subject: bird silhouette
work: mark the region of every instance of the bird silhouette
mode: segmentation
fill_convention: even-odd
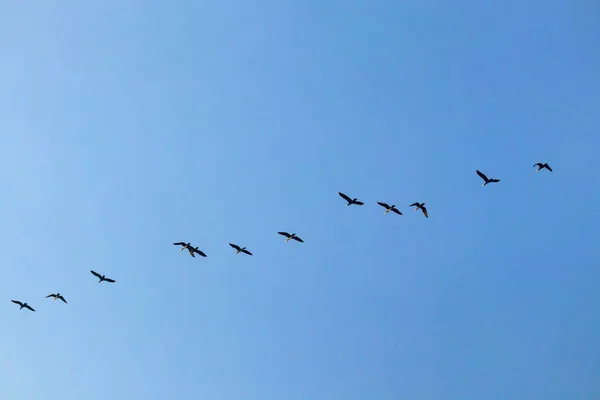
[[[391,211],[399,215],[403,215],[396,207],[395,209],[395,205],[391,205],[391,206],[384,202],[377,202],[378,204],[386,209],[384,213],[385,214],[386,214]]]
[[[246,247],[241,248],[241,247],[235,244],[229,243],[230,246],[236,250],[236,254],[238,254],[241,252],[249,255],[253,255],[250,251],[246,250]]]
[[[546,163],[537,163],[532,166],[535,167],[537,166],[538,168],[536,172],[538,172],[543,169],[545,168],[549,170],[550,172],[554,172],[553,171],[550,166]]]
[[[59,293],[55,293],[57,294],[51,294],[47,296],[46,297],[46,298],[53,297],[55,302],[58,299],[62,300],[64,303],[68,303],[67,302],[63,296]]]
[[[424,216],[428,218],[428,214],[427,210],[425,206],[425,203],[420,203],[416,202],[412,204],[411,203],[410,207],[416,207],[415,210],[416,211],[420,209],[421,209],[424,215]]]
[[[183,247],[179,250],[181,251],[185,249],[187,249],[188,250],[190,255],[195,258],[195,257],[194,253],[198,254],[203,257],[207,257],[205,253],[201,251],[200,251],[198,247],[192,247],[190,243],[181,242],[172,243],[175,245],[180,245]]]
[[[297,234],[294,233],[290,234],[286,232],[279,232],[277,233],[284,236],[287,238],[286,241],[287,242],[292,239],[293,239],[299,242],[304,242],[302,239],[295,235]]]
[[[102,283],[100,282],[105,281],[111,283],[115,283],[116,281],[112,279],[108,278],[107,279],[105,275],[102,275],[92,270],[90,270],[91,273],[98,278],[99,278],[99,282],[97,283]]]
[[[483,185],[481,186],[485,186],[489,183],[496,183],[501,181],[498,179],[493,178],[489,178],[484,174],[478,170],[476,170],[476,173],[485,181]]]
[[[20,301],[14,300],[10,300],[14,303],[20,306],[20,309],[26,308],[30,310],[35,312],[35,310],[30,306],[26,303],[24,303]]]
[[[353,204],[359,205],[363,205],[364,203],[360,201],[359,202],[357,198],[352,199],[348,196],[345,194],[341,192],[338,192],[339,196],[340,196],[348,202],[347,206],[349,206]]]

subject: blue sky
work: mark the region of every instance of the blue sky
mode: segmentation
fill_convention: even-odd
[[[1,265],[0,398],[13,400],[198,399],[224,400],[413,399],[429,400],[598,399],[600,354],[598,210],[600,199],[598,160],[600,113],[600,7],[596,1],[420,1],[256,1],[252,2],[76,1],[0,1],[0,169],[2,176],[0,261]],[[190,240],[209,256],[192,259],[171,243]],[[376,200],[396,204],[404,216],[384,215]],[[338,190],[367,202],[363,207],[345,207]],[[502,180],[483,189],[475,168]],[[426,202],[431,217],[427,219],[407,206],[416,201]],[[297,232],[306,243],[285,243],[279,231]],[[247,246],[255,256],[233,255],[229,242]],[[117,280],[117,284],[98,284],[90,268]],[[28,301],[38,312],[19,311],[10,299]],[[57,291],[65,294],[68,306],[43,297]],[[555,171],[535,173],[533,163],[547,161]]]

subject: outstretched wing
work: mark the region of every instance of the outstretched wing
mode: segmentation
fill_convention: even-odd
[[[11,300],[12,302],[19,305],[19,306],[23,306],[23,303],[19,301],[15,300]]]
[[[493,178],[491,179],[490,180],[491,183],[496,183],[501,181],[498,179]]]
[[[26,308],[30,310],[35,312],[35,311],[31,306],[27,305],[25,305],[24,308]]]
[[[111,283],[115,283],[116,281],[112,279],[108,278],[103,279],[107,282]]]
[[[241,248],[237,245],[230,243],[228,244],[237,251],[241,251]]]
[[[483,180],[487,182],[488,180],[487,176],[478,170],[476,170],[476,172]]]
[[[278,232],[278,234],[282,235],[288,238],[291,237],[291,234],[290,234],[286,232]]]
[[[205,253],[199,250],[195,249],[193,251],[203,257],[207,257]]]
[[[45,297],[46,298],[53,297],[57,296],[55,294],[51,294]]]
[[[59,296],[57,297],[65,303],[67,303],[66,299],[62,296]]]
[[[554,172],[553,171],[549,165],[547,164],[545,164],[545,166],[550,172]]]
[[[364,202],[358,201],[359,200],[355,201],[354,200],[354,204],[359,205],[364,205]]]
[[[420,208],[422,209],[422,211],[424,215],[424,216],[428,218],[428,214],[427,210],[424,206]]]
[[[304,242],[302,239],[296,236],[294,236],[293,239],[299,242]]]
[[[246,250],[242,250],[242,252],[248,255],[252,255],[251,256],[253,255],[250,251]]]
[[[403,215],[398,209],[394,208],[392,208],[391,211],[399,215]]]
[[[92,270],[89,271],[95,276],[100,279],[102,278],[102,276],[96,272]]]
[[[348,202],[352,202],[352,199],[348,196],[345,194],[341,192],[338,192],[339,196],[340,196]]]
[[[175,242],[177,243],[173,243],[173,245],[179,245],[183,246],[187,244],[184,242]]]
[[[543,165],[542,163],[537,163],[533,165],[533,167],[537,167],[536,166],[540,168],[544,166]]]
[[[414,203],[409,206],[410,207],[420,207],[420,204],[418,203]]]
[[[390,207],[387,203],[383,202],[378,202],[376,203],[383,207],[387,209],[391,208]]]

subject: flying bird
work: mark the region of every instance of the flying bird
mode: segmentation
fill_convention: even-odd
[[[59,293],[55,293],[57,294],[51,294],[47,296],[46,297],[46,298],[53,297],[55,302],[58,299],[62,300],[64,303],[68,303],[67,302],[63,296]]]
[[[236,250],[236,254],[238,254],[241,252],[249,255],[253,255],[250,251],[246,250],[246,247],[244,247],[242,248],[235,244],[229,243],[230,246]]]
[[[424,215],[424,216],[428,218],[428,213],[424,203],[419,203],[418,202],[411,204],[410,207],[416,207],[415,210],[416,211],[420,209],[421,209]]]
[[[489,178],[484,174],[478,170],[476,170],[476,173],[486,182],[481,186],[485,186],[489,183],[496,183],[501,181],[498,179],[493,178]]]
[[[111,283],[114,283],[115,281],[115,280],[108,278],[107,279],[105,275],[100,275],[100,274],[92,270],[90,270],[91,273],[98,278],[99,278],[99,282],[97,283],[102,283],[100,282],[104,281]]]
[[[386,209],[384,213],[385,214],[386,214],[391,211],[399,215],[403,215],[396,207],[395,209],[395,205],[391,205],[391,206],[386,203],[382,202],[377,202],[378,204]]]
[[[14,303],[20,306],[20,309],[26,308],[30,310],[35,312],[35,310],[30,306],[26,303],[23,303],[19,301],[15,300],[10,300]]]
[[[172,244],[177,245],[179,245],[183,247],[179,250],[181,251],[185,249],[187,249],[192,257],[196,258],[195,257],[194,253],[196,253],[203,257],[207,257],[205,253],[199,250],[198,247],[192,247],[190,243],[181,242],[177,242]]]
[[[348,196],[345,194],[341,192],[338,192],[339,196],[340,196],[348,202],[347,206],[349,206],[353,204],[359,205],[363,205],[364,203],[360,201],[359,202],[357,198],[352,199]]]
[[[543,169],[545,168],[549,170],[550,172],[554,172],[553,171],[550,166],[546,163],[537,163],[532,166],[536,167],[537,166],[538,168],[536,172],[538,172]]]
[[[287,242],[292,239],[293,239],[299,242],[304,242],[302,239],[295,235],[297,234],[294,233],[290,234],[286,232],[279,232],[277,233],[284,236],[287,238],[286,241]]]

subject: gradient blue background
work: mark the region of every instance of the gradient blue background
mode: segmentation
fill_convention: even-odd
[[[4,0],[0,2],[0,82],[1,264],[0,398],[10,400],[204,399],[217,400],[419,399],[423,400],[600,399],[599,231],[600,65],[600,4],[596,1],[295,1],[60,1]],[[194,259],[171,244],[183,240],[198,244],[209,256]],[[404,216],[384,215],[376,200],[397,204]],[[345,207],[338,190],[366,201],[363,207]],[[502,180],[483,189],[475,168]],[[430,219],[406,207],[417,200],[427,202]],[[297,232],[306,243],[285,243],[278,230]],[[248,246],[255,256],[234,255],[227,242]],[[116,284],[98,284],[90,268],[118,280]],[[28,301],[38,312],[19,311],[10,299]],[[546,160],[556,171],[535,173],[533,163]],[[43,297],[58,290],[67,297],[68,306]]]

